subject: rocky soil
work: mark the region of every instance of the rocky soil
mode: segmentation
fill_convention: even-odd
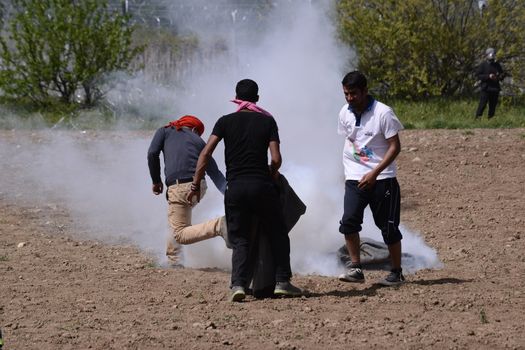
[[[227,301],[229,272],[215,269],[174,269],[158,267],[149,256],[132,246],[112,245],[82,239],[66,208],[58,204],[33,204],[5,195],[5,188],[0,195],[0,325],[6,349],[372,349],[377,348],[422,349],[525,349],[525,174],[525,129],[477,130],[406,130],[402,136],[403,151],[399,158],[399,180],[402,190],[402,222],[422,233],[426,243],[436,249],[444,267],[436,270],[421,270],[407,277],[407,283],[397,288],[380,287],[373,282],[385,273],[369,270],[366,283],[358,285],[345,284],[331,277],[313,276],[296,276],[293,283],[308,288],[309,295],[301,298],[257,300],[249,297],[245,302],[233,304]],[[8,172],[2,163],[2,176],[17,176]]]

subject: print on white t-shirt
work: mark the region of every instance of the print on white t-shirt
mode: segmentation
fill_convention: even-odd
[[[338,133],[346,137],[343,152],[343,162],[346,180],[359,180],[367,173],[381,162],[385,155],[388,148],[388,142],[385,140],[396,135],[403,127],[391,108],[381,102],[375,101],[369,109],[364,112],[361,117],[360,125],[356,126],[356,118],[353,112],[348,109],[348,103],[343,107],[339,114]],[[391,178],[396,176],[396,166],[394,161],[388,167],[381,172],[377,179]]]

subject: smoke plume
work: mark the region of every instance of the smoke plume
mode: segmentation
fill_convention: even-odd
[[[188,19],[180,29],[197,32],[203,43],[221,35],[229,49],[186,73],[185,80],[169,86],[156,85],[139,76],[123,80],[109,96],[110,104],[124,108],[131,106],[145,115],[164,115],[158,121],[158,127],[182,114],[195,114],[205,122],[206,130],[203,136],[207,138],[215,122],[220,116],[232,112],[235,106],[231,102],[236,82],[248,77],[258,82],[260,89],[260,105],[274,115],[279,126],[283,159],[282,172],[307,206],[307,212],[290,233],[292,270],[296,273],[335,276],[342,271],[334,252],[345,242],[338,230],[338,223],[342,214],[344,183],[342,156],[343,139],[336,134],[337,114],[344,102],[340,83],[353,53],[338,43],[327,1],[277,1],[263,22],[252,21],[229,3],[232,11],[224,13],[222,18],[214,18],[213,23],[230,24],[214,27],[199,21],[199,28],[191,28],[191,17],[203,17],[205,2],[197,1],[182,17]],[[167,222],[167,206],[164,197],[152,195],[145,153],[154,132],[129,132],[100,133],[77,130],[70,132],[50,132],[36,138],[29,133],[13,131],[8,141],[0,141],[2,162],[20,174],[16,179],[2,177],[2,188],[17,188],[17,196],[44,201],[54,201],[66,205],[77,222],[90,228],[90,237],[112,243],[125,241],[135,244],[164,262],[165,240],[169,233]],[[185,266],[229,268],[231,252],[225,248],[221,238],[184,247]],[[403,266],[409,271],[442,266],[435,250],[427,246],[417,232],[404,227],[403,250],[417,257]],[[209,180],[209,191],[193,213],[193,222],[199,222],[224,214],[222,196]],[[367,214],[362,234],[381,241],[380,233]],[[213,154],[220,167],[224,171],[222,142]],[[0,195],[9,196],[16,192],[5,189]]]

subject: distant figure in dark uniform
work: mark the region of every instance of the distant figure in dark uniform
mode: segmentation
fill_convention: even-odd
[[[481,93],[478,107],[476,113],[476,119],[481,119],[481,117],[487,104],[489,105],[488,114],[489,119],[494,116],[499,97],[500,90],[501,90],[499,82],[504,79],[504,73],[502,67],[495,59],[495,50],[489,47],[486,51],[486,60],[480,64],[476,72],[477,77],[481,82]]]

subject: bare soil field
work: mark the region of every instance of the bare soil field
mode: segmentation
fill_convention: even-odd
[[[132,246],[112,245],[80,239],[66,207],[20,202],[5,194],[10,188],[0,190],[0,325],[6,349],[382,349],[525,349],[525,129],[475,130],[406,130],[402,135],[403,150],[398,159],[400,184],[402,189],[402,222],[419,231],[428,245],[436,249],[444,267],[436,270],[421,270],[407,276],[407,283],[397,288],[381,287],[373,283],[385,272],[366,271],[367,281],[360,285],[346,284],[334,278],[310,275],[294,277],[294,283],[308,289],[308,296],[292,299],[256,299],[249,297],[242,303],[227,302],[229,272],[217,269],[172,269],[157,266],[147,254]],[[17,176],[1,164],[3,177]]]

